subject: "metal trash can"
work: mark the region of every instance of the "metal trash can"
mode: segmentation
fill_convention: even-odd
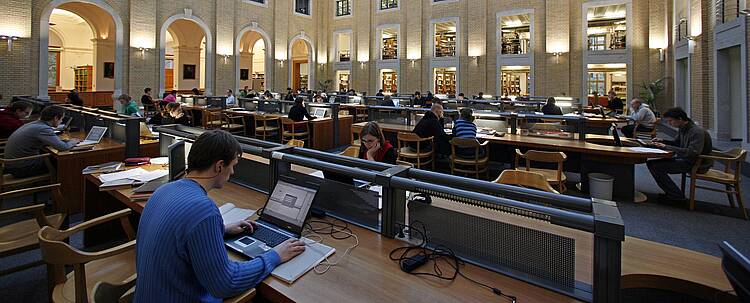
[[[588,175],[589,179],[589,188],[590,196],[594,198],[606,200],[612,200],[613,186],[614,182],[614,178],[610,175],[599,173],[591,173]]]

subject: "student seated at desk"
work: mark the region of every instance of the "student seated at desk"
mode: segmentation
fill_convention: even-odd
[[[606,107],[611,110],[620,113],[622,113],[624,106],[624,104],[620,98],[616,96],[616,94],[614,90],[610,90],[608,94],[608,103]]]
[[[14,159],[40,155],[40,150],[48,146],[61,151],[69,150],[81,141],[77,139],[72,139],[66,142],[62,140],[55,134],[54,129],[59,126],[65,115],[65,108],[54,105],[45,108],[41,113],[39,120],[23,125],[10,136],[6,145],[4,158],[9,159]],[[42,174],[48,171],[45,161],[42,159],[37,159],[16,163],[7,163],[4,171],[11,174],[17,178],[23,178]]]
[[[126,115],[129,116],[140,116],[140,115],[137,103],[128,95],[126,94],[122,94],[116,99],[120,102],[121,106],[120,114]]]
[[[309,113],[304,105],[304,99],[301,97],[296,97],[294,104],[290,109],[287,117],[295,122],[303,121],[306,117],[308,120],[314,120],[316,117],[309,114]],[[295,126],[295,131],[302,130],[305,128],[302,126]]]
[[[666,159],[649,160],[647,163],[648,168],[658,185],[666,194],[659,194],[659,201],[669,203],[685,203],[687,200],[681,190],[672,180],[668,174],[674,174],[689,173],[692,169],[700,155],[707,155],[711,153],[712,149],[712,143],[710,135],[707,131],[698,126],[688,117],[686,112],[680,108],[673,108],[666,111],[662,116],[670,126],[680,129],[678,135],[675,141],[667,141],[657,138],[652,141],[652,146],[674,152],[674,157]],[[697,171],[702,174],[710,169],[713,163],[710,159],[706,159],[701,162],[701,166]]]
[[[644,104],[640,98],[634,98],[631,102],[630,115],[628,119],[638,123],[638,132],[651,132],[655,126],[654,123],[657,120],[653,112],[648,106]],[[634,125],[627,125],[622,127],[622,131],[625,137],[629,138],[633,137],[636,126]]]
[[[169,104],[165,102],[161,102],[157,108],[158,112],[148,119],[148,124],[157,125],[164,125],[166,121],[167,117],[169,117],[168,105]]]
[[[17,129],[24,125],[24,121],[21,120],[29,117],[33,109],[33,107],[31,103],[24,101],[17,101],[12,103],[6,108],[0,111],[0,138],[7,138]]]
[[[249,261],[236,262],[229,259],[224,242],[224,236],[247,232],[252,233],[257,225],[246,220],[225,226],[218,208],[207,194],[214,189],[221,189],[233,173],[242,151],[238,141],[230,134],[224,131],[209,131],[202,134],[193,144],[187,159],[188,169],[186,178],[163,185],[150,197],[142,213],[137,233],[136,260],[137,279],[134,302],[221,302],[221,298],[233,296],[256,286],[280,264],[289,260],[305,250],[304,243],[295,239],[291,239]]]
[[[176,98],[177,92],[176,90],[172,90],[170,94],[166,95],[163,99],[164,102],[171,103],[176,102]]]
[[[391,164],[396,164],[397,156],[395,149],[390,142],[386,140],[380,127],[376,122],[368,122],[362,129],[360,133],[361,143],[359,158],[367,160]]]
[[[383,89],[379,89],[375,96],[377,97],[381,97],[385,96],[383,92],[384,92]]]
[[[470,139],[476,139],[477,133],[477,127],[474,122],[473,111],[471,108],[461,108],[459,119],[456,120],[453,127],[452,132],[455,137]],[[475,148],[457,148],[456,151],[457,155],[461,157],[471,158],[475,158]],[[480,158],[484,157],[485,152],[483,148],[480,148],[478,157]]]
[[[141,103],[145,108],[147,105],[151,105],[156,106],[156,105],[151,95],[152,91],[152,89],[147,87],[147,88],[144,89],[144,93],[141,98]]]
[[[238,106],[236,97],[233,94],[233,93],[232,89],[228,89],[226,94],[227,98],[226,97],[225,103],[226,107],[234,107]]]
[[[554,97],[549,97],[546,102],[546,104],[542,107],[542,111],[544,115],[563,115],[561,108],[558,106],[556,106],[556,101]]]
[[[395,107],[395,105],[391,97],[392,96],[384,96],[381,104],[379,105],[384,106]]]
[[[446,155],[450,155],[450,146],[448,142],[448,137],[444,130],[443,115],[443,107],[438,103],[436,103],[431,106],[431,110],[426,112],[421,120],[416,125],[412,132],[416,134],[421,138],[434,137],[435,148],[435,152],[439,154]],[[428,143],[424,143],[420,146],[423,151],[428,151],[434,148]],[[413,152],[416,152],[416,143],[407,147]]]
[[[180,103],[168,103],[166,107],[167,107],[167,111],[168,115],[162,118],[162,124],[179,124],[187,126],[190,126],[190,122],[189,119],[182,109]]]

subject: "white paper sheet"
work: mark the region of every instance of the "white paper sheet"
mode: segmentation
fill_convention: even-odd
[[[233,203],[226,203],[219,208],[224,224],[228,224],[235,223],[248,218],[254,215],[256,211],[249,209],[245,209],[236,207]]]
[[[155,170],[153,171],[149,171],[139,175],[135,176],[132,177],[133,180],[143,183],[163,177],[168,175],[169,171],[167,170]]]
[[[669,152],[661,149],[642,147],[630,147],[630,150],[635,152],[650,153],[667,153]]]
[[[137,176],[138,176],[148,172],[142,168],[137,168],[133,169],[120,172],[99,175],[99,179],[105,183],[110,182],[115,180],[126,179],[132,179]]]

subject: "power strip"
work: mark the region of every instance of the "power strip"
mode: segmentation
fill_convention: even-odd
[[[401,237],[400,237],[398,233],[395,237],[395,239],[408,243],[415,246],[419,246],[423,241],[420,239],[411,237],[408,228],[404,228],[403,235],[405,236]]]

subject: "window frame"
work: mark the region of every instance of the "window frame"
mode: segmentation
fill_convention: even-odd
[[[308,18],[312,18],[312,13],[314,10],[313,5],[314,1],[312,0],[305,0],[308,4],[309,13],[307,14],[301,13],[297,11],[297,1],[299,0],[292,0],[292,4],[293,12],[294,15]]]
[[[353,53],[353,43],[354,45],[353,36],[353,29],[346,29],[344,30],[333,31],[334,51],[334,62],[337,63],[349,64],[355,59],[352,57]],[[349,48],[350,56],[349,61],[340,61],[340,50],[341,48],[338,42],[339,35],[344,34],[349,35]]]
[[[376,4],[378,9],[377,11],[391,11],[398,10],[400,9],[400,5],[399,0],[376,0]],[[388,1],[392,3],[395,3],[395,6],[383,8],[383,3],[384,1]]]
[[[257,2],[257,0],[243,0],[244,3],[250,4],[267,8],[268,6],[268,1],[270,0],[260,0],[264,2],[260,3],[262,2]]]
[[[334,2],[334,19],[337,19],[351,17],[353,14],[353,6],[352,4],[353,0],[333,0]],[[338,15],[339,2],[343,2],[341,1],[345,1],[347,2],[349,7],[349,11],[348,14],[340,15]]]
[[[401,56],[400,57],[401,46],[402,48],[401,41],[401,31],[400,24],[384,24],[377,27],[376,36],[378,48],[378,55],[377,60],[380,61],[388,62],[400,60]],[[387,29],[395,29],[397,37],[396,38],[396,57],[392,59],[383,59],[383,31]]]

